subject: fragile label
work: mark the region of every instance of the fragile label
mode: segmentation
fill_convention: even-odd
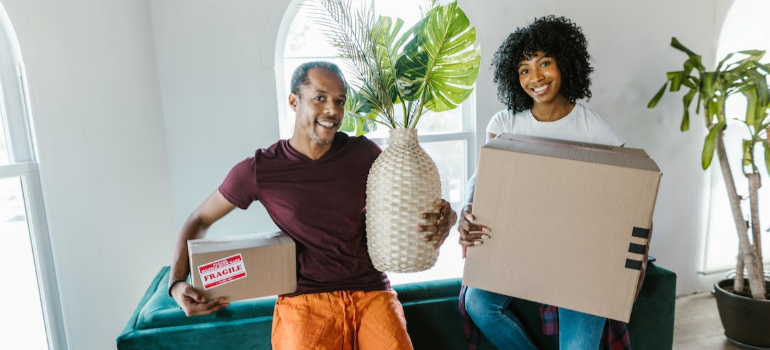
[[[232,256],[201,265],[198,268],[199,273],[204,290],[207,290],[213,288],[238,280],[248,277],[247,275],[241,254],[237,254]]]

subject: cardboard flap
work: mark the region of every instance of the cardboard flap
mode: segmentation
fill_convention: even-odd
[[[294,243],[291,238],[279,231],[280,232],[251,234],[231,236],[219,238],[208,238],[192,240],[188,240],[188,249],[190,254],[199,253],[206,253],[218,251],[233,250],[233,249],[259,247],[280,244]]]
[[[612,146],[539,137],[502,133],[483,147],[544,156],[575,160],[580,161],[649,170],[659,172],[660,170],[656,163],[650,158],[644,150],[635,148]]]

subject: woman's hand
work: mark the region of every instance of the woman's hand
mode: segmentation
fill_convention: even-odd
[[[491,237],[487,234],[492,231],[485,226],[473,223],[474,219],[472,212],[472,204],[468,204],[463,208],[458,227],[458,232],[460,233],[459,244],[463,246],[462,253],[462,257],[466,258],[466,248],[482,244],[484,239],[485,240]]]

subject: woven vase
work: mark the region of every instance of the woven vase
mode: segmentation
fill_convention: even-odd
[[[431,249],[434,243],[421,241],[426,234],[415,230],[419,224],[436,224],[420,219],[420,214],[428,212],[438,213],[438,206],[434,203],[441,197],[441,186],[440,177],[435,163],[419,144],[416,129],[390,129],[390,144],[375,161],[369,173],[367,182],[366,219],[368,250],[375,268],[381,271],[402,272],[416,272],[426,270],[433,267],[438,257],[439,250]]]

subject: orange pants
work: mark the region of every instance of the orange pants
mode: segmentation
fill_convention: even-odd
[[[414,350],[407,332],[403,309],[394,291],[355,292],[337,291],[336,292],[320,293],[278,298],[275,306],[271,340],[273,350]]]

